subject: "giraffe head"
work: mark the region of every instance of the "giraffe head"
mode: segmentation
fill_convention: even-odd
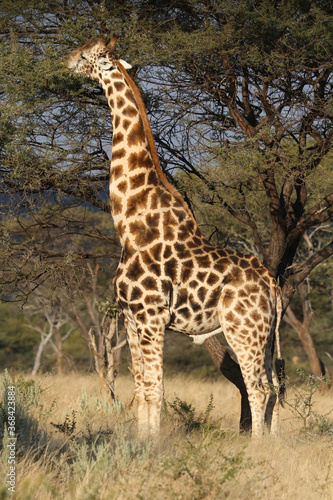
[[[106,72],[109,73],[118,69],[120,64],[126,69],[132,68],[129,64],[119,58],[115,50],[115,45],[117,40],[117,36],[112,36],[110,41],[108,44],[102,37],[97,41],[90,41],[73,51],[66,59],[66,65],[76,73],[81,73],[95,80],[99,81],[102,74]]]

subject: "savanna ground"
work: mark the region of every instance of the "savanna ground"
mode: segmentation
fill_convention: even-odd
[[[4,373],[1,377],[0,419],[6,420],[5,385],[15,385],[17,439],[15,473],[15,494],[8,491],[6,482],[8,471],[8,436],[5,431],[0,461],[1,480],[0,499],[12,498],[28,500],[69,499],[208,499],[219,498],[242,499],[333,499],[333,428],[332,424],[333,392],[319,392],[316,382],[310,377],[305,377],[302,385],[288,387],[288,400],[291,405],[281,410],[281,436],[274,438],[267,435],[259,440],[253,440],[248,436],[238,436],[240,400],[234,387],[222,379],[212,380],[182,375],[165,377],[165,402],[162,419],[162,434],[159,448],[150,443],[142,444],[135,439],[135,405],[128,409],[133,393],[133,383],[130,376],[120,375],[117,380],[117,392],[121,397],[121,403],[110,405],[96,375],[41,376],[35,381],[21,375]]]

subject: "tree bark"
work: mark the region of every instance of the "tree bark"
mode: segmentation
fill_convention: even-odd
[[[64,368],[64,362],[63,345],[64,341],[60,333],[59,328],[56,327],[55,330],[54,335],[56,343],[57,359],[56,368],[57,366],[57,374],[59,375],[63,375],[64,371],[63,366]]]
[[[307,356],[310,366],[310,368],[313,374],[318,377],[325,376],[327,370],[324,364],[321,360],[318,355],[310,332],[310,328],[312,320],[312,310],[310,301],[308,295],[307,285],[304,282],[299,285],[299,291],[302,303],[303,317],[303,321],[298,320],[290,306],[288,307],[284,316],[285,322],[291,326],[297,333],[301,341],[304,350]]]
[[[323,248],[310,256],[300,267],[295,269],[288,278],[283,285],[282,290],[282,294],[283,310],[286,310],[296,290],[300,285],[307,277],[314,268],[321,263],[333,255],[333,241],[327,245]]]
[[[107,314],[105,314],[100,326],[100,332],[94,332],[92,327],[89,331],[89,345],[90,349],[93,354],[95,363],[95,370],[99,375],[102,385],[108,394],[110,403],[118,399],[115,390],[115,380],[117,376],[121,350],[127,344],[126,331],[124,330],[120,331],[118,337],[118,314],[109,320]]]
[[[31,374],[33,377],[37,375],[38,371],[40,368],[42,356],[44,349],[49,341],[50,341],[53,334],[53,330],[50,326],[50,330],[48,334],[41,332],[41,340],[38,347],[34,362],[34,365]]]

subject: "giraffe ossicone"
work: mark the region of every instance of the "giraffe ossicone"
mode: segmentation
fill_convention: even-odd
[[[202,234],[189,208],[177,190],[169,183],[161,170],[149,122],[140,92],[126,71],[126,63],[119,59],[115,50],[116,36],[108,43],[103,39],[89,42],[74,51],[67,59],[67,66],[75,72],[84,74],[98,82],[103,88],[110,107],[113,127],[112,154],[110,177],[110,204],[115,226],[122,246],[122,255],[114,282],[115,294],[124,314],[135,384],[135,395],[138,405],[138,429],[140,437],[159,434],[163,391],[163,351],[165,328],[188,335],[198,343],[222,330],[240,365],[247,391],[252,414],[252,435],[260,436],[263,432],[265,415],[275,433],[278,429],[278,404],[277,390],[279,383],[272,366],[272,354],[275,336],[277,341],[277,357],[281,358],[278,333],[281,316],[281,292],[275,280],[257,258],[214,246]]]

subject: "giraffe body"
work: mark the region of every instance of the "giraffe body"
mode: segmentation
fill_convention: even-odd
[[[110,203],[115,226],[122,245],[122,255],[114,282],[115,294],[123,311],[132,358],[136,399],[138,403],[138,424],[140,437],[158,434],[163,393],[163,350],[165,328],[188,335],[198,343],[222,330],[230,346],[237,356],[248,392],[252,415],[254,436],[263,433],[265,406],[269,409],[273,431],[278,428],[278,403],[276,395],[269,391],[269,386],[278,385],[272,366],[272,347],[275,325],[278,329],[281,313],[279,304],[280,292],[275,280],[256,257],[247,257],[234,251],[219,248],[211,244],[201,233],[191,212],[179,193],[166,179],[160,168],[148,119],[138,90],[124,69],[124,64],[114,51],[114,38],[108,46],[102,39],[97,42],[90,42],[73,52],[66,64],[76,72],[83,73],[99,82],[103,86],[111,111],[113,126],[112,156],[110,176]]]

